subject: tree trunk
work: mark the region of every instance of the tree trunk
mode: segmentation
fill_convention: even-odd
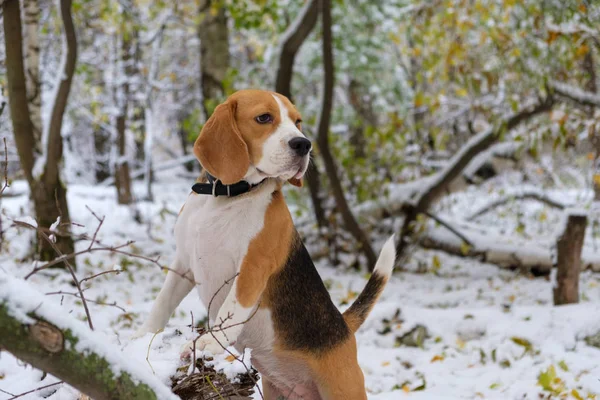
[[[37,0],[23,0],[24,10],[24,14],[26,50],[25,60],[27,89],[28,95],[29,109],[33,126],[37,146],[34,151],[41,154],[41,139],[42,131],[41,108],[41,87],[39,69],[40,56],[39,37],[39,26],[40,8]]]
[[[129,164],[126,151],[126,134],[130,95],[129,80],[133,74],[134,67],[132,53],[133,49],[132,42],[132,38],[133,34],[124,26],[122,26],[120,56],[118,74],[122,83],[116,89],[117,94],[116,101],[119,108],[119,112],[115,120],[117,139],[116,137],[117,157],[114,168],[115,174],[115,187],[117,191],[117,198],[118,204],[130,204],[133,200],[131,186],[131,181]],[[128,9],[135,6],[129,2],[123,12],[124,25],[129,19]]]
[[[133,376],[131,371],[139,371],[128,364],[124,356],[120,356],[120,350],[102,341],[103,337],[87,330],[81,322],[70,316],[62,309],[44,301],[44,296],[33,289],[24,281],[9,276],[0,272],[0,291],[4,296],[0,301],[0,347],[21,360],[56,377],[97,400],[136,399],[176,399],[166,387],[160,387],[161,383],[153,383],[151,376]],[[54,316],[60,316],[55,323],[51,320]],[[122,365],[115,364],[121,360]]]
[[[31,188],[34,179],[32,172],[35,160],[35,155],[34,151],[36,144],[27,98],[26,81],[24,69],[22,31],[19,1],[6,1],[2,3],[3,15],[4,40],[6,59],[6,72],[10,114],[14,133],[14,137],[22,169]]]
[[[276,78],[276,91],[292,100],[291,82],[292,80],[295,57],[300,48],[315,26],[319,15],[319,0],[309,0],[300,12],[296,20],[291,24],[289,29],[282,35],[283,39],[279,53],[279,57],[278,68]]]
[[[201,0],[199,10],[202,20],[199,25],[198,30],[198,34],[200,41],[200,51],[201,81],[203,100],[203,108],[205,116],[208,119],[217,105],[224,95],[224,90],[223,83],[230,65],[229,42],[229,35],[225,5],[214,0]]]
[[[354,151],[354,155],[356,158],[363,159],[366,157],[366,146],[365,131],[367,128],[365,122],[373,127],[375,118],[372,114],[372,109],[369,103],[365,105],[362,99],[362,86],[356,79],[351,79],[348,89],[348,92],[350,103],[356,114],[356,123],[352,125],[350,139],[349,141]]]
[[[579,302],[579,278],[581,267],[581,256],[587,223],[587,217],[584,215],[578,215],[570,214],[568,217],[565,229],[557,241],[556,247],[557,251],[557,261],[556,265],[557,269],[556,284],[553,290],[554,298],[554,305],[570,304]]]
[[[127,107],[123,108],[116,119],[117,139],[117,152],[118,156],[114,170],[115,170],[115,185],[117,192],[117,200],[118,204],[131,204],[133,199],[131,188],[131,180],[129,164],[126,158],[126,117]]]
[[[318,0],[309,0],[300,12],[297,18],[283,35],[284,40],[281,45],[279,59],[276,81],[275,91],[287,97],[292,101],[291,85],[295,57],[301,46],[314,28],[319,14]],[[307,169],[306,176],[315,215],[316,221],[320,229],[327,227],[327,221],[320,191],[321,190],[320,173],[313,158]]]
[[[345,198],[341,183],[337,174],[337,168],[329,147],[329,129],[331,114],[333,103],[334,71],[331,26],[332,28],[331,9],[331,0],[323,0],[320,2],[323,30],[323,57],[325,74],[321,113],[319,117],[318,130],[318,143],[325,167],[337,205],[339,208],[346,228],[354,237],[367,259],[369,269],[373,270],[376,260],[376,256],[365,233],[358,224]]]
[[[74,251],[73,239],[68,235],[69,219],[66,195],[66,189],[60,181],[59,172],[59,165],[62,155],[62,138],[60,132],[70,84],[75,65],[74,31],[70,14],[70,2],[61,1],[61,12],[65,26],[68,46],[68,51],[64,58],[64,65],[59,74],[59,88],[54,103],[50,125],[46,131],[47,154],[43,171],[41,176],[34,176],[33,166],[36,161],[35,149],[37,144],[27,98],[22,45],[21,20],[18,0],[3,2],[7,74],[10,111],[19,159],[29,186],[38,226],[48,228],[61,216],[60,232],[67,235],[57,235],[57,246],[65,255]],[[38,238],[37,251],[42,260],[49,260],[57,255],[47,242]],[[67,79],[63,79],[63,70]]]
[[[69,235],[70,229],[70,217],[67,203],[66,188],[63,184],[60,177],[60,168],[63,152],[63,144],[61,132],[63,119],[69,96],[77,58],[77,41],[71,11],[72,0],[60,0],[59,4],[61,18],[64,26],[63,48],[66,53],[62,55],[61,64],[58,71],[55,96],[52,100],[52,109],[50,119],[43,136],[42,144],[47,146],[44,172],[39,182],[32,186],[32,190],[39,226],[47,227],[46,222],[54,223],[60,215],[61,219],[60,230],[64,235],[58,235],[56,245],[63,254],[68,254],[74,251],[73,238]],[[38,241],[39,250],[43,260],[47,260],[56,255],[51,246],[45,241]]]

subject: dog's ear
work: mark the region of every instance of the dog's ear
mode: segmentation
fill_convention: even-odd
[[[303,178],[297,179],[299,178],[291,178],[287,181],[294,186],[298,187],[302,187],[303,185]]]
[[[217,178],[224,184],[232,184],[242,180],[250,165],[249,153],[248,148],[242,137],[235,120],[235,114],[237,102],[230,99],[217,107],[204,126],[194,145],[194,153],[202,166],[212,175]]]

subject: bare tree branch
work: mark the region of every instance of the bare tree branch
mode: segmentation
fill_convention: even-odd
[[[577,87],[560,82],[556,81],[550,81],[548,85],[555,93],[561,97],[566,98],[582,105],[596,107],[600,107],[600,95],[590,92],[585,91]]]
[[[504,205],[515,200],[536,200],[554,208],[563,209],[567,206],[538,191],[530,190],[521,192],[510,194],[502,197],[485,205],[467,216],[466,220],[471,221],[487,213],[496,208]]]

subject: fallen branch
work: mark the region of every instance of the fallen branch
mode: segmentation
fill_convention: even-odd
[[[400,259],[410,242],[412,236],[416,218],[421,213],[428,210],[444,193],[452,181],[458,177],[473,158],[480,153],[486,150],[500,138],[504,132],[509,131],[536,115],[550,110],[553,105],[553,97],[546,97],[533,106],[504,118],[500,122],[477,135],[467,142],[444,169],[432,177],[403,208],[405,216],[403,224],[400,230],[399,239],[397,246],[397,258]]]
[[[23,280],[12,277],[0,270],[0,347],[34,367],[49,373],[97,400],[122,399],[178,399],[168,388],[161,384],[155,377],[135,366],[118,349],[106,344],[106,338],[88,330],[81,322],[68,315],[60,308],[50,303],[28,283]]]
[[[453,228],[471,240],[472,246],[465,246],[463,241],[454,234],[449,234],[446,228],[430,225],[426,231],[419,239],[419,244],[424,248],[440,250],[456,256],[472,258],[505,268],[516,268],[539,274],[548,274],[554,266],[552,243],[545,244],[520,237],[496,234],[483,227],[472,224],[452,221]],[[594,271],[600,271],[600,254],[589,248],[583,248],[581,260],[581,270],[590,269]]]
[[[562,210],[567,207],[567,205],[555,200],[538,190],[527,190],[520,192],[512,193],[490,202],[491,203],[486,204],[470,214],[466,219],[467,221],[471,221],[487,213],[496,208],[516,200],[535,200],[554,208]]]

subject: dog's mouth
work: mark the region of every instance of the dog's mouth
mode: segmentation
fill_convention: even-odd
[[[284,180],[293,179],[301,179],[304,175],[308,169],[309,159],[308,157],[303,157],[302,159],[297,161],[293,163],[289,166],[281,168],[277,172],[273,173],[263,170],[255,166],[255,170],[261,177],[268,178],[278,178]]]

